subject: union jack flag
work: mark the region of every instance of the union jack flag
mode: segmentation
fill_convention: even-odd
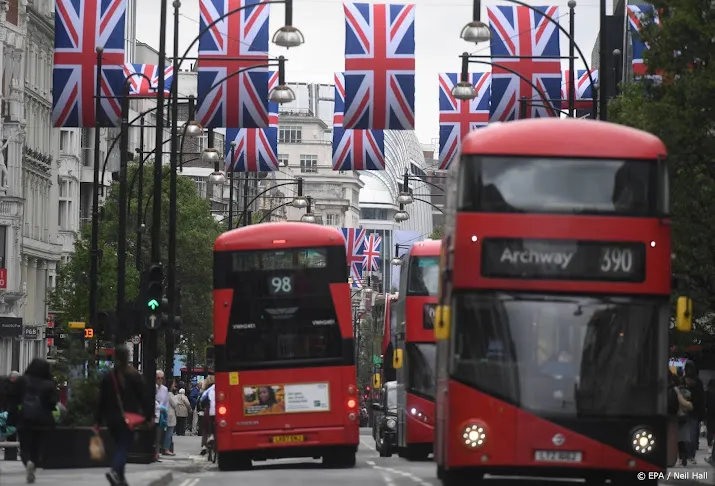
[[[126,0],[55,0],[55,24],[53,76],[53,97],[52,120],[55,127],[77,127],[118,126],[121,115],[120,97],[123,89],[124,41]],[[101,108],[99,113],[95,113],[95,102],[97,71],[97,46],[103,46],[101,81]]]
[[[333,170],[385,170],[384,143],[384,134],[382,130],[347,130],[343,128],[344,110],[344,98],[345,94],[343,73],[335,73],[335,84],[332,153],[332,162]]]
[[[593,94],[592,85],[587,70],[576,70],[575,81],[575,95],[574,108],[580,110],[592,110],[593,104]],[[570,74],[570,70],[564,70],[562,79],[563,79],[561,98],[564,100],[569,100]],[[591,76],[594,82],[598,83],[598,70],[592,69]],[[567,106],[567,101],[562,106]]]
[[[154,95],[158,92],[159,70],[157,65],[145,64],[130,64],[126,63],[123,68],[125,80],[129,80],[129,96],[137,96]],[[165,68],[165,81],[164,96],[170,96],[174,73],[173,66],[169,66]]]
[[[524,6],[488,6],[488,14],[492,36],[490,48],[492,61],[513,70],[530,82],[526,81],[517,75],[497,66],[492,66],[490,121],[507,121],[519,118],[519,105],[522,98],[527,98],[527,117],[533,118],[538,117],[559,116],[560,102],[550,100],[559,100],[561,93],[561,74],[559,30],[543,13],[553,18],[558,18],[558,7],[533,7],[542,13],[537,13]]]
[[[644,76],[648,74],[644,59],[644,53],[648,50],[649,46],[640,38],[640,31],[644,24],[644,20],[647,22],[651,15],[655,24],[660,24],[659,18],[652,5],[628,5],[627,13],[630,29],[632,41],[632,62],[633,74],[637,77]]]
[[[363,263],[363,270],[372,271],[380,271],[381,238],[379,235],[371,234],[365,241],[363,253],[364,258]]]
[[[444,73],[439,75],[439,107],[440,111],[439,120],[440,125],[439,154],[440,169],[448,169],[458,152],[463,138],[473,129],[487,125],[489,120],[491,77],[490,73],[470,73],[470,82],[476,87],[477,95],[473,100],[457,100],[452,96],[451,91],[455,84],[459,83],[459,75],[455,73]]]
[[[269,107],[269,128],[226,128],[226,141],[227,139],[225,158],[226,167],[227,171],[244,172],[266,172],[278,170],[277,146],[278,142],[278,104],[270,102]],[[278,85],[278,72],[270,72],[269,90]],[[233,161],[231,161],[231,140],[236,142]]]
[[[415,5],[372,4],[364,3],[346,3],[344,7],[346,23],[345,64],[345,120],[342,126],[347,129],[374,129],[415,130]]]
[[[362,228],[340,228],[345,240],[347,259],[348,265],[350,269],[350,276],[352,279],[352,288],[362,288],[362,273],[364,258],[364,249],[366,237],[366,230]]]
[[[269,68],[256,66],[264,66],[268,63],[269,5],[266,0],[200,0],[200,26],[202,30],[227,13],[246,5],[250,6],[221,20],[200,38],[198,66],[198,97],[197,118],[205,128],[269,128],[268,91]]]

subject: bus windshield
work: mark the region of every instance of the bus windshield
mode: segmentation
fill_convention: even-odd
[[[293,365],[297,362],[341,360],[343,356],[342,339],[330,288],[330,283],[347,282],[347,267],[344,246],[336,247],[246,251],[216,254],[215,273],[222,283],[218,288],[232,288],[234,292],[227,330],[225,352],[225,364],[234,369]]]
[[[668,307],[659,301],[643,298],[603,298],[579,296],[554,296],[527,294],[480,294],[469,292],[455,296],[453,320],[455,325],[453,373],[455,378],[528,410],[545,415],[588,416],[646,416],[664,413],[665,367],[661,364],[668,358],[659,354],[667,335]]]
[[[463,211],[509,213],[610,214],[624,216],[651,216],[657,214],[658,202],[658,164],[652,161],[588,159],[475,156],[464,161],[459,167],[458,209]]]
[[[440,258],[437,256],[423,256],[421,257],[411,257],[408,276],[408,284],[407,295],[412,296],[436,296],[439,288],[439,266]]]

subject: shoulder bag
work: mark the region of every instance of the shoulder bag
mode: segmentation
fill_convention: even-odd
[[[131,412],[127,412],[124,410],[123,403],[121,396],[117,379],[114,371],[110,371],[110,375],[111,375],[119,409],[123,416],[126,424],[131,431],[137,426],[146,421],[145,417],[143,415]]]

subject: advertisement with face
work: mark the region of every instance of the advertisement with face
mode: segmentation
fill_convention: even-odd
[[[280,384],[253,386],[246,386],[243,391],[244,397],[244,416],[269,415],[274,415],[288,413],[317,412],[325,412],[330,410],[329,395],[329,383],[311,383],[309,384]]]

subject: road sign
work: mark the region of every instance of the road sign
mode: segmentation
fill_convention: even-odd
[[[147,324],[148,329],[154,330],[158,328],[160,322],[157,318],[157,316],[152,314],[148,317]]]
[[[373,355],[373,364],[376,365],[381,365],[382,363],[382,358],[381,356]]]
[[[134,336],[133,335],[131,340],[132,344],[137,345],[141,343],[141,336],[137,335]]]
[[[83,329],[86,327],[86,323],[84,322],[70,322],[69,321],[68,326],[70,329]]]
[[[84,329],[85,335],[85,339],[90,339],[94,338],[94,330],[91,328],[86,328]]]
[[[156,299],[150,299],[148,303],[147,304],[149,308],[153,311],[154,311],[158,308],[160,304],[159,303]]]

